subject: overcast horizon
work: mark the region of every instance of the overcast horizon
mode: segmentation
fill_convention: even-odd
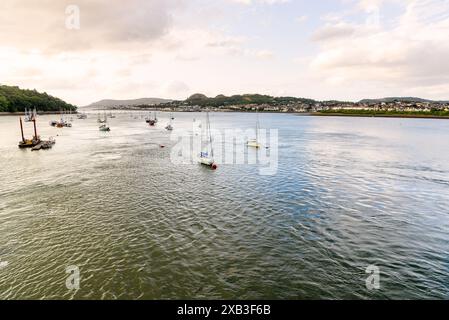
[[[357,101],[366,98],[380,98],[394,96],[410,96],[436,100],[449,100],[449,44],[447,40],[449,32],[449,0],[323,0],[318,3],[304,0],[164,0],[98,1],[76,0],[71,1],[45,0],[37,2],[29,0],[3,0],[0,6],[0,57],[3,65],[0,71],[0,83],[46,92],[80,106],[84,106],[102,99],[134,99],[148,97],[183,99],[197,92],[210,96],[255,93],[279,96],[292,96],[323,100]]]

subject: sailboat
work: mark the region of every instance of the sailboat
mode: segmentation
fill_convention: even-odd
[[[31,109],[30,108],[29,112],[27,108],[25,108],[25,112],[24,121],[27,122],[31,122],[33,118],[33,117]]]
[[[87,114],[83,112],[83,113],[78,114],[77,117],[79,119],[83,119],[81,120],[87,119]]]
[[[97,122],[101,124],[102,124],[106,122],[106,120],[101,119],[101,115],[99,112],[97,116]]]
[[[259,138],[260,124],[259,119],[258,108],[256,108],[257,119],[256,124],[256,138],[254,139],[248,140],[247,145],[249,147],[255,148],[257,149],[261,148],[261,144],[259,142]]]
[[[61,109],[61,116],[60,121],[52,121],[51,120],[50,125],[58,128],[70,127],[68,128],[72,127],[72,124],[65,121],[64,118],[63,112]]]
[[[172,120],[172,118],[170,118],[170,121],[169,124],[164,128],[169,131],[173,131]]]
[[[107,118],[106,112],[104,115],[104,121],[101,123],[103,123],[99,128],[99,130],[103,132],[107,132],[111,131],[109,125],[108,127]]]
[[[204,152],[203,150],[200,154],[199,160],[198,160],[200,164],[207,166],[214,170],[216,170],[218,167],[214,160],[213,141],[210,127],[210,123],[209,112],[207,112],[207,114],[206,133],[208,137],[209,147],[210,150]]]
[[[151,118],[151,113],[150,115],[147,119],[146,122],[151,126],[155,126],[158,121],[157,119],[156,112],[155,113],[154,119]]]

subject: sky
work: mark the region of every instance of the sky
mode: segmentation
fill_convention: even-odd
[[[432,99],[449,100],[449,0],[144,0],[0,0],[0,84],[13,85],[45,92],[81,106],[103,99],[129,99],[147,97],[183,99],[195,93],[203,93],[209,96],[256,93],[278,96],[294,96],[325,100],[336,99],[350,101],[391,96],[415,96]]]

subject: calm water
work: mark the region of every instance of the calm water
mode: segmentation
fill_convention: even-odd
[[[94,299],[217,298],[248,299],[271,298],[279,299],[342,298],[369,299],[430,298],[449,299],[449,121],[437,120],[349,118],[318,118],[264,113],[260,118],[262,128],[279,128],[279,169],[275,176],[260,176],[254,165],[222,166],[215,173],[198,165],[175,165],[170,160],[171,137],[163,130],[168,115],[163,116],[158,128],[152,130],[141,120],[133,120],[127,114],[111,120],[112,133],[99,133],[95,114],[87,120],[75,120],[72,129],[57,129],[49,127],[50,116],[39,117],[39,127],[42,137],[59,135],[53,150],[36,152],[17,150],[20,135],[17,117],[0,117],[0,299]],[[213,128],[254,128],[255,114],[211,114]],[[76,264],[81,270],[81,289],[76,292],[67,291],[65,267]],[[375,264],[381,271],[380,290],[370,291],[365,288],[366,268]],[[190,127],[193,116],[200,120],[205,114],[176,114],[175,128]],[[27,136],[31,136],[31,126],[27,124]]]

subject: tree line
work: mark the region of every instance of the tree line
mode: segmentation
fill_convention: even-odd
[[[0,112],[24,112],[26,108],[28,110],[36,108],[40,112],[56,112],[61,110],[66,111],[76,111],[77,107],[60,99],[47,94],[48,93],[40,93],[35,90],[31,90],[21,89],[16,86],[12,86],[0,85]]]
[[[282,105],[290,103],[304,103],[313,104],[316,102],[311,99],[300,98],[290,97],[274,97],[266,95],[254,94],[236,95],[228,97],[223,95],[220,95],[214,98],[210,98],[202,94],[195,94],[188,98],[185,102],[189,105],[210,106],[215,107],[219,107],[233,105],[242,105],[253,104],[260,105],[264,104],[275,105]]]

